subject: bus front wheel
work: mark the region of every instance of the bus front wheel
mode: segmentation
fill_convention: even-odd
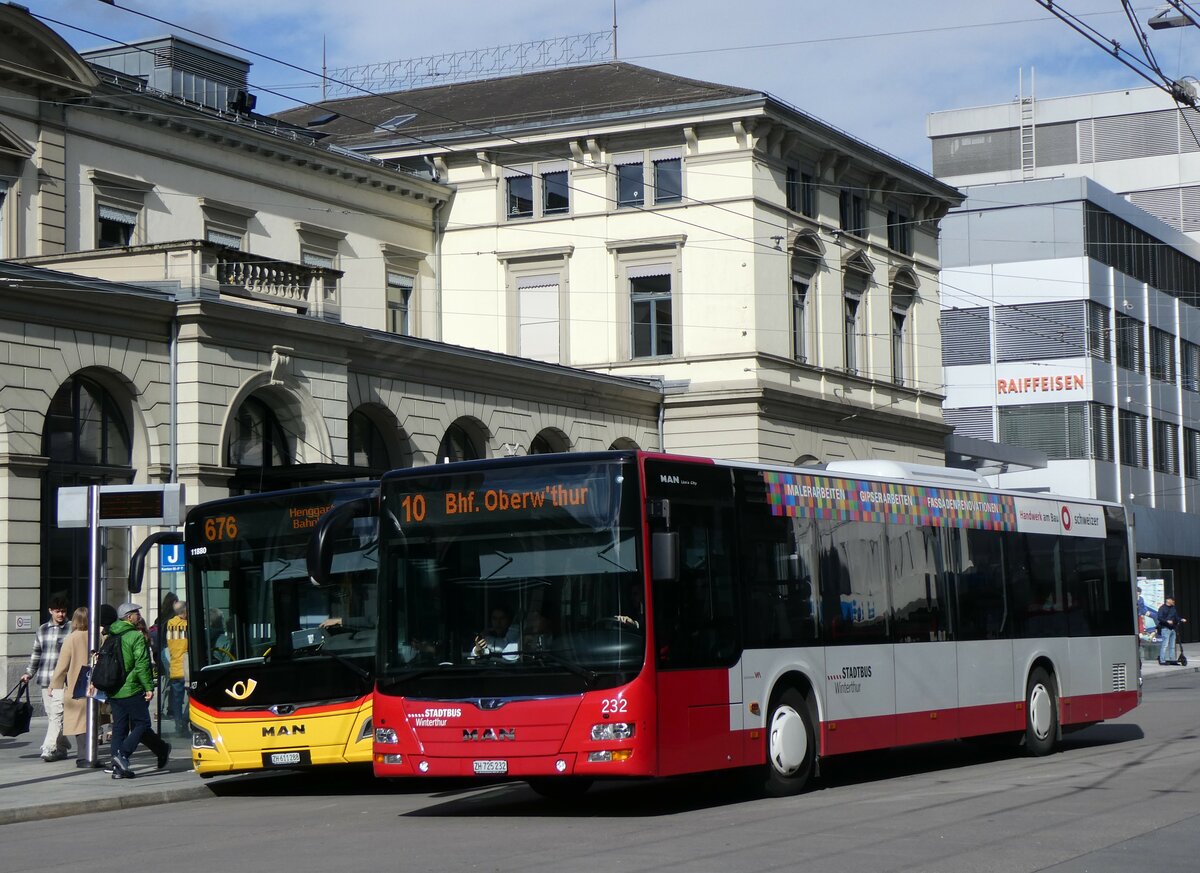
[[[766,728],[766,752],[767,758],[763,791],[770,796],[779,797],[795,795],[804,790],[813,772],[816,752],[815,734],[807,703],[798,690],[790,687],[781,694],[770,712]]]
[[[1054,684],[1046,671],[1039,667],[1032,670],[1027,684],[1026,703],[1026,729],[1025,733],[1026,747],[1033,756],[1043,756],[1051,753],[1056,745],[1058,730],[1058,707]]]

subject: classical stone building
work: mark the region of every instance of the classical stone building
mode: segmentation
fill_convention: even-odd
[[[944,458],[938,314],[938,220],[960,195],[928,175],[762,92],[687,79],[626,63],[616,62],[329,101],[279,116],[356,153],[431,172],[456,190],[442,217],[443,330],[447,340],[620,375],[657,375],[668,381],[664,435],[669,450],[784,463],[875,457],[939,464]]]
[[[3,4],[0,14],[0,341],[0,674],[19,674],[50,594],[65,591],[74,606],[84,602],[87,553],[81,533],[56,527],[56,489],[67,485],[182,482],[189,504],[236,493],[374,475],[392,467],[504,454],[660,445],[661,388],[651,380],[632,380],[441,342],[441,279],[435,255],[439,212],[453,195],[452,188],[404,169],[323,146],[315,136],[251,113],[245,94],[245,64],[179,39],[158,40],[143,49],[178,73],[179,93],[157,90],[155,76],[120,52],[102,51],[89,62],[20,7]],[[105,529],[103,571],[109,600],[124,600],[129,552],[147,530]],[[142,597],[153,604],[161,593],[154,573]],[[222,81],[203,80],[196,70],[225,69]]]

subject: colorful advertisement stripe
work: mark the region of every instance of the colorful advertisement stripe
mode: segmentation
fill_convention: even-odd
[[[1013,497],[994,493],[813,475],[801,475],[765,470],[762,475],[767,488],[767,499],[773,515],[809,517],[820,519],[887,522],[946,527],[966,527],[990,530],[1017,530],[1017,517]]]

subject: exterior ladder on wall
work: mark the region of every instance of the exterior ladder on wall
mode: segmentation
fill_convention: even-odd
[[[1023,68],[1019,73],[1020,138],[1020,167],[1023,181],[1036,177],[1035,92],[1034,71],[1031,67],[1030,80],[1030,95],[1024,95]]]

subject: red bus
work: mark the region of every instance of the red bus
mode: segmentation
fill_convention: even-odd
[[[382,777],[510,776],[549,796],[573,795],[600,778],[664,776],[744,767],[767,794],[786,795],[803,790],[822,758],[853,752],[991,734],[1011,734],[1036,755],[1052,752],[1063,731],[1119,716],[1140,700],[1130,533],[1122,506],[993,489],[973,472],[881,462],[844,463],[798,469],[633,452],[527,456],[398,470],[382,477],[379,507],[380,631],[374,706],[374,770]],[[310,553],[310,573],[321,576],[321,543],[341,522],[331,512]]]

